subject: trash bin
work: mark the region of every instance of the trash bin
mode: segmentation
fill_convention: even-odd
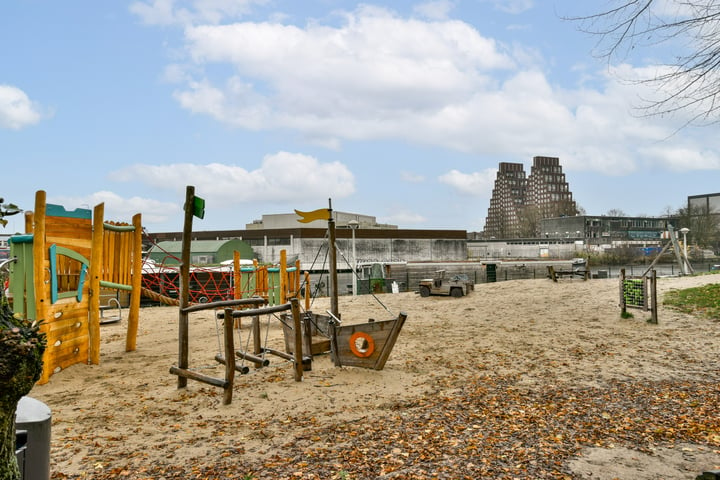
[[[16,411],[16,432],[26,432],[26,444],[22,452],[23,463],[19,465],[21,469],[21,479],[26,480],[50,480],[50,449],[51,427],[51,411],[44,403],[30,397],[25,396],[20,399]]]
[[[487,283],[496,282],[496,264],[486,264],[486,281]]]
[[[22,479],[24,475],[23,473],[25,469],[25,452],[27,448],[27,431],[23,430],[16,430],[16,444],[15,451],[16,459],[21,475]]]

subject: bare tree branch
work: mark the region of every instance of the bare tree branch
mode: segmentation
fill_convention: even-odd
[[[681,113],[688,116],[686,124],[703,123],[715,123],[720,121],[720,0],[616,0],[613,7],[593,15],[564,18],[579,23],[581,31],[598,36],[597,53],[611,62],[618,59],[623,60],[636,48],[667,44],[680,52],[664,64],[656,75],[639,79],[630,79],[631,83],[652,87],[658,98],[642,98],[642,104],[639,108],[642,116],[663,116]]]

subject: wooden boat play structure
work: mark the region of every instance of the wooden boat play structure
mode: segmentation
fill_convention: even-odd
[[[327,335],[333,361],[336,366],[352,366],[382,370],[396,342],[407,316],[403,311],[396,318],[380,321],[371,319],[364,323],[342,324],[338,306],[338,281],[336,264],[335,224],[330,201],[329,208],[308,212],[294,211],[301,217],[298,222],[307,223],[317,220],[327,221],[330,272],[329,287],[331,299],[331,309],[327,312],[329,316],[312,314],[311,321],[320,335],[312,336],[320,339],[313,342],[303,341],[310,344],[311,350],[319,350],[316,345],[325,343],[323,334]],[[286,331],[286,346],[292,343],[287,338],[292,333]]]

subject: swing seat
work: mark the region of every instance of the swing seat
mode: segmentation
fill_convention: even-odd
[[[100,306],[100,324],[102,325],[116,323],[122,321],[122,308],[119,302],[116,298],[110,298],[107,305]],[[113,316],[109,317],[105,317],[103,313],[107,310],[111,310],[113,309],[117,309],[117,314]],[[116,305],[111,305],[114,303]]]

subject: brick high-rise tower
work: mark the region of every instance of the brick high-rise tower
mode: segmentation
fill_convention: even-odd
[[[486,236],[501,238],[516,237],[519,229],[520,216],[519,211],[523,204],[525,198],[526,180],[523,164],[502,162],[499,166],[488,211],[485,227]]]
[[[528,186],[526,194],[526,203],[537,208],[541,218],[547,218],[565,216],[573,216],[577,214],[577,208],[564,173],[557,157],[547,157],[537,156],[533,158],[533,163],[528,180]]]
[[[530,176],[526,178],[522,163],[500,163],[485,224],[485,236],[499,238],[533,237],[539,234],[538,230],[540,219],[563,216],[573,216],[577,214],[577,207],[557,157],[549,157],[535,156],[533,160]]]

